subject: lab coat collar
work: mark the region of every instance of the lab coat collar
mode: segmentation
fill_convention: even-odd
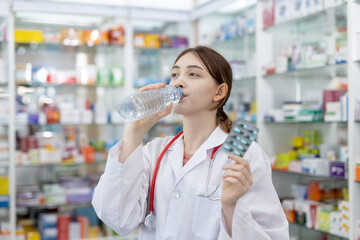
[[[171,164],[173,170],[176,177],[176,184],[181,180],[183,176],[196,166],[207,159],[208,154],[208,150],[211,150],[219,145],[223,144],[228,134],[226,133],[218,126],[212,133],[208,138],[200,147],[195,153],[189,162],[183,167],[183,163],[184,145],[182,136],[179,137],[168,150],[169,152],[168,158]]]

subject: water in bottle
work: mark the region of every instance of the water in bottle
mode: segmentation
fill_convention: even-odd
[[[182,90],[173,86],[168,85],[163,88],[150,90],[143,92],[139,92],[125,98],[121,100],[118,106],[118,111],[119,113],[125,121],[133,121],[141,119],[159,112],[163,110],[172,102],[177,103],[181,99],[182,95]]]

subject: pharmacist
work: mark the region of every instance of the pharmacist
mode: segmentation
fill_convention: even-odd
[[[283,240],[289,239],[288,224],[272,182],[270,164],[268,158],[257,143],[253,142],[243,158],[233,155],[228,155],[218,149],[224,142],[231,128],[231,122],[222,108],[229,97],[232,83],[232,74],[230,65],[219,53],[207,47],[200,46],[182,51],[176,60],[171,73],[171,85],[181,89],[184,97],[174,107],[173,112],[183,115],[183,131],[173,137],[157,138],[142,147],[142,140],[146,132],[159,120],[170,113],[173,106],[171,104],[162,112],[128,124],[124,134],[124,138],[109,151],[106,167],[94,192],[92,203],[99,218],[107,225],[121,235],[126,235],[136,231],[141,226],[140,240],[169,239],[190,240],[190,239]],[[140,91],[166,87],[162,83],[145,86]]]

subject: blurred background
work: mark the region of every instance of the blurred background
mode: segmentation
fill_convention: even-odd
[[[178,54],[189,46],[204,45],[214,48],[228,60],[233,70],[233,89],[225,110],[232,120],[243,118],[257,125],[260,129],[258,141],[271,159],[273,181],[290,224],[290,235],[292,240],[310,239],[315,240],[343,239],[360,240],[360,0],[235,0],[118,0],[114,1],[76,0],[0,0],[0,240],[17,239],[42,240],[91,239],[138,239],[138,232],[128,236],[119,236],[98,219],[90,203],[93,191],[105,166],[108,149],[122,138],[126,124],[117,113],[116,106],[119,101],[147,84],[170,81],[171,68]],[[159,121],[145,136],[144,144],[156,137],[174,135],[183,129],[181,116],[173,114]]]

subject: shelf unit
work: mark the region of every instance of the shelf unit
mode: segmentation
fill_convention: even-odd
[[[359,65],[354,61],[356,50],[354,41],[356,24],[359,20],[358,16],[360,12],[354,1],[349,1],[345,4],[320,11],[316,13],[277,24],[266,28],[262,26],[262,16],[266,1],[259,1],[257,11],[257,44],[258,48],[257,77],[257,123],[260,130],[258,141],[267,154],[271,157],[277,154],[291,149],[290,136],[300,135],[306,129],[322,130],[324,142],[333,144],[340,129],[346,131],[348,141],[349,155],[347,179],[337,179],[321,176],[315,176],[302,173],[285,172],[278,170],[273,170],[273,181],[280,197],[285,197],[291,190],[288,186],[292,183],[299,183],[306,184],[309,179],[322,179],[347,183],[349,191],[350,217],[350,227],[349,240],[357,240],[357,234],[356,215],[359,211],[359,185],[354,183],[355,164],[359,161],[359,151],[355,147],[359,140],[359,124],[354,120],[355,106],[355,96],[359,94]],[[348,87],[349,116],[347,121],[325,122],[298,122],[294,121],[274,122],[264,122],[263,120],[269,109],[278,107],[286,100],[301,101],[305,92],[314,89],[329,89],[334,85],[331,79],[335,76],[347,77]],[[320,39],[325,38],[328,44],[335,39],[345,37],[347,47],[347,63],[335,64],[334,58],[330,58],[327,65],[316,66],[311,68],[298,66],[295,70],[265,75],[263,67],[277,57],[274,53],[280,54],[281,48],[275,44],[284,41],[296,41],[305,43],[310,43]],[[347,32],[335,34],[331,29],[340,21],[344,22],[343,13],[346,17]],[[305,239],[314,239],[310,234],[302,234],[305,230],[289,228]]]
[[[321,175],[312,174],[300,172],[297,172],[282,170],[274,168],[273,168],[272,171],[278,173],[288,174],[293,175],[302,176],[310,178],[316,178],[330,180],[335,180],[348,181],[348,178],[333,177]]]
[[[348,181],[350,196],[350,205],[352,210],[350,240],[355,240],[355,212],[359,211],[357,204],[360,198],[360,184],[354,182],[354,170],[356,162],[360,162],[359,151],[356,147],[356,143],[360,142],[359,135],[360,125],[354,118],[353,112],[354,106],[354,96],[359,95],[359,87],[360,65],[356,60],[341,64],[331,64],[310,68],[298,69],[293,71],[274,74],[264,76],[263,66],[267,63],[267,57],[272,56],[271,47],[271,35],[282,29],[285,31],[294,25],[307,24],[315,19],[331,15],[340,9],[345,8],[347,13],[348,29],[348,59],[358,59],[353,56],[356,48],[353,40],[360,14],[358,1],[348,1],[347,6],[334,7],[321,12],[263,29],[262,24],[262,1],[234,13],[220,13],[219,9],[236,1],[233,0],[213,0],[207,6],[201,5],[190,11],[145,10],[137,8],[125,9],[121,7],[98,6],[79,4],[73,4],[70,11],[68,3],[36,1],[14,1],[8,18],[9,23],[8,33],[9,39],[9,80],[9,93],[15,93],[15,55],[17,47],[44,49],[82,51],[95,51],[101,49],[112,51],[112,47],[99,46],[95,47],[79,47],[65,48],[60,45],[46,44],[39,44],[35,46],[25,45],[15,45],[13,33],[15,20],[14,14],[24,11],[32,12],[65,13],[114,17],[118,17],[124,19],[126,43],[131,43],[135,31],[134,22],[137,18],[148,20],[160,20],[170,22],[182,22],[189,27],[192,23],[193,32],[190,36],[190,46],[197,44],[209,44],[209,41],[203,39],[203,25],[214,27],[232,20],[251,10],[255,11],[256,30],[252,33],[229,41],[215,42],[212,46],[229,59],[242,60],[254,59],[252,70],[246,75],[234,76],[233,94],[249,88],[254,100],[256,96],[257,104],[256,123],[260,129],[259,142],[269,156],[289,148],[289,136],[295,132],[299,132],[310,126],[315,126],[327,131],[323,138],[333,139],[338,129],[346,125],[348,129],[350,158],[349,163],[349,179],[339,181]],[[286,84],[292,84],[289,89],[293,87],[309,84],[308,77],[316,75],[320,83],[317,87],[326,85],[329,78],[336,74],[341,75],[347,74],[349,81],[349,120],[345,122],[295,122],[273,123],[263,122],[263,117],[273,102],[274,94],[269,90],[273,86],[280,86],[284,84],[284,79],[289,78]],[[125,44],[122,50],[125,64],[125,83],[123,90],[128,94],[137,90],[134,87],[135,73],[138,69],[137,58],[143,53],[155,55],[155,59],[160,59],[169,54],[175,57],[179,52],[168,53],[155,50],[144,50],[134,49],[132,44]],[[70,88],[77,89],[89,89],[94,92],[99,88],[112,88],[112,86],[84,85],[44,85],[31,87],[55,88],[59,91]],[[9,131],[10,153],[11,159],[15,159],[15,113],[13,112],[9,114],[12,120],[8,127]],[[11,200],[10,214],[12,235],[11,239],[15,239],[16,217],[14,196]],[[11,160],[9,164],[10,182],[10,191],[15,193],[15,161]],[[275,171],[273,175],[289,175],[284,179],[295,178],[299,179],[317,177],[294,173],[286,173]],[[165,70],[155,66],[157,74],[161,79]],[[173,129],[177,122],[172,123],[159,123],[159,125],[169,125]],[[291,91],[289,95],[301,96],[301,92]],[[211,22],[217,25],[208,24],[208,16],[215,18]],[[9,104],[15,109],[15,97]],[[81,127],[87,124],[74,125]],[[146,71],[143,75],[149,75]],[[236,98],[233,102],[239,102]],[[17,168],[29,168],[23,166]],[[250,49],[247,53],[243,52]]]
[[[232,120],[241,117],[246,119],[252,122],[256,122],[255,104],[256,100],[256,62],[255,57],[257,49],[255,40],[256,38],[255,24],[256,18],[256,1],[246,0],[242,3],[244,7],[240,9],[233,5],[224,5],[213,12],[200,18],[193,24],[196,31],[195,35],[197,40],[197,44],[209,46],[222,54],[229,62],[233,70],[233,80],[230,98],[224,108]]]
[[[290,228],[293,227],[301,228],[302,230],[309,231],[315,233],[319,235],[320,234],[324,234],[331,238],[329,239],[336,240],[346,240],[349,238],[345,238],[341,236],[335,235],[337,234],[332,234],[328,232],[319,230],[314,230],[316,229],[309,228],[303,225],[295,223],[290,223]],[[302,239],[301,237],[300,239]]]
[[[13,55],[10,62],[13,87],[9,90],[10,96],[14,101],[19,88],[28,92],[45,92],[68,93],[84,95],[85,94],[93,100],[97,99],[99,92],[106,96],[104,100],[109,107],[115,110],[119,96],[129,95],[137,90],[135,84],[138,77],[155,75],[156,80],[162,79],[166,80],[176,56],[185,48],[169,49],[137,49],[133,47],[133,37],[138,32],[148,33],[149,29],[142,28],[141,24],[136,23],[137,19],[162,22],[161,27],[155,30],[155,33],[173,36],[184,35],[191,41],[190,32],[190,12],[159,10],[153,9],[149,11],[130,6],[125,12],[123,7],[109,7],[104,5],[94,6],[86,4],[71,4],[71,11],[68,3],[32,1],[30,5],[21,1],[14,1],[11,7],[9,6],[12,24],[8,29],[12,36],[11,40],[12,45],[9,51]],[[46,19],[46,13],[64,14],[64,20],[69,15],[86,16],[94,16],[103,20],[98,22],[105,25],[112,22],[123,25],[125,29],[125,46],[63,46],[62,44],[46,43],[39,44],[35,43],[27,44],[14,43],[14,28],[27,28],[42,29],[46,31],[57,29],[74,27],[73,25],[62,22],[45,21],[41,23],[28,23],[18,16],[22,13],[36,13],[37,17],[44,15]],[[77,83],[71,84],[25,83],[15,82],[15,64],[30,62],[34,65],[47,66],[53,66],[59,69],[74,69],[77,53],[87,53],[89,64],[96,64],[102,60],[104,65],[109,64],[122,65],[125,72],[124,86],[96,84],[83,84]],[[38,169],[44,168],[51,172],[59,168],[72,168],[77,169],[88,168],[103,171],[105,161],[97,162],[91,164],[83,163],[59,164],[55,163],[43,164],[28,164],[24,165],[16,164],[15,155],[15,146],[11,146],[14,154],[10,157],[13,175],[9,178],[15,194],[15,185],[31,184],[32,180],[28,179],[35,177]],[[115,123],[93,123],[89,124],[77,123],[31,124],[16,124],[16,128],[27,128],[51,131],[69,127],[73,127],[82,131],[89,131],[91,136],[99,136],[106,139],[111,138],[121,139],[126,122],[121,122]],[[9,215],[11,219],[11,239],[15,239],[16,219],[16,197],[14,193]],[[178,120],[169,118],[158,123],[157,127],[165,129],[173,128],[179,124]],[[149,67],[139,66],[140,59],[151,57],[155,59]],[[87,29],[100,28],[99,24],[83,26],[75,24],[74,28]],[[200,16],[209,9],[199,6],[192,14]],[[12,124],[3,124],[15,134],[15,115],[13,115]],[[43,205],[33,207],[57,207],[57,205]],[[158,134],[153,128],[151,134]],[[3,164],[5,168],[11,169],[8,165]],[[44,55],[49,61],[44,62]],[[147,136],[148,140],[154,136]],[[98,54],[104,54],[98,58]],[[59,64],[62,59],[63,65]],[[13,140],[15,144],[15,135]]]

